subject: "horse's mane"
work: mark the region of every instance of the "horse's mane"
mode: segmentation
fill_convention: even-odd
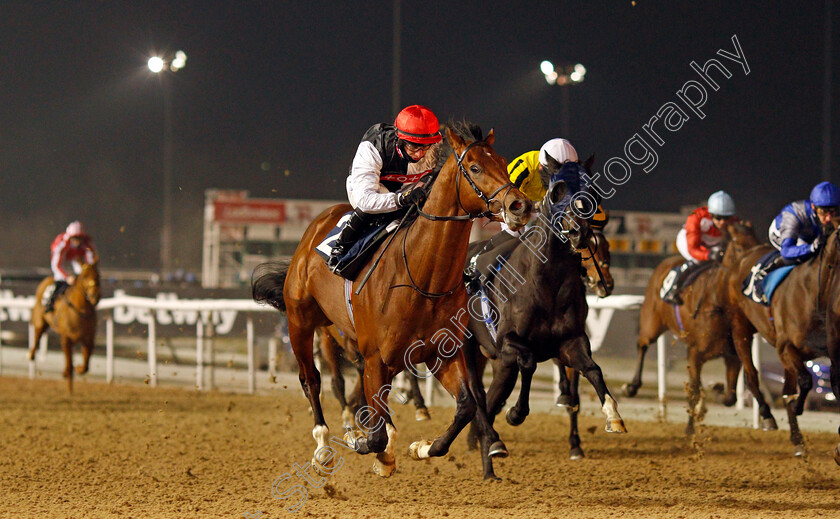
[[[434,170],[439,172],[453,151],[452,146],[445,137],[446,135],[446,128],[450,130],[468,143],[475,141],[479,141],[484,139],[482,130],[478,125],[466,120],[457,120],[451,119],[441,126],[441,132],[444,136],[444,140],[439,145],[432,148],[434,150],[435,166]]]

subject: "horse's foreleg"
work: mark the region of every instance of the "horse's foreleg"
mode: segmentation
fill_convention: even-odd
[[[638,359],[637,368],[631,382],[627,383],[622,386],[622,391],[625,396],[634,397],[637,393],[642,384],[642,375],[645,355],[650,345],[666,330],[666,326],[659,317],[656,311],[656,306],[654,301],[648,302],[647,297],[640,313],[640,331],[637,341]]]
[[[90,360],[94,347],[94,336],[86,337],[82,340],[83,364],[76,368],[77,373],[81,375],[88,373]]]
[[[567,343],[560,348],[561,362],[577,370],[591,383],[597,394],[602,406],[602,412],[606,417],[607,422],[605,428],[606,432],[626,433],[626,428],[617,408],[617,403],[612,397],[605,383],[601,369],[594,361],[591,356],[591,349],[587,335],[581,335]]]
[[[794,456],[800,456],[804,455],[805,451],[804,439],[798,426],[796,407],[799,396],[797,392],[797,380],[800,370],[797,356],[791,353],[791,346],[787,345],[780,356],[784,369],[783,399],[788,416],[790,431],[790,440],[794,447]]]
[[[345,380],[341,368],[341,361],[339,353],[339,347],[335,340],[329,333],[326,328],[321,327],[317,332],[320,338],[322,356],[327,363],[330,370],[332,392],[342,408],[342,417],[345,427],[353,425],[353,413],[348,407],[345,395]]]
[[[67,379],[68,387],[68,391],[72,393],[73,387],[73,372],[72,349],[73,342],[68,338],[62,335],[61,341],[62,349],[65,356],[65,369],[63,375],[63,377]]]
[[[479,362],[479,357],[483,361],[484,357],[479,353],[476,343],[466,342],[462,347],[469,383],[469,388],[476,402],[476,414],[471,424],[470,435],[474,435],[473,441],[480,439],[484,479],[498,479],[495,474],[492,462],[492,457],[506,457],[508,453],[506,447],[493,427],[487,414],[487,403],[483,383],[481,378],[487,362]]]
[[[696,343],[690,341],[687,346],[688,350],[688,361],[687,368],[689,376],[689,381],[686,386],[686,390],[688,403],[688,421],[685,431],[686,435],[691,435],[695,433],[695,423],[702,422],[706,411],[704,399],[702,394],[701,379],[701,374],[703,361],[702,354],[698,351],[698,347]]]
[[[736,352],[742,364],[744,372],[744,381],[746,386],[756,400],[761,418],[761,429],[766,431],[769,430],[777,430],[778,426],[759,386],[758,373],[752,358],[751,341],[754,331],[743,321],[741,317],[732,320],[732,338]]]
[[[470,339],[464,338],[465,343],[461,348],[473,348],[474,354],[476,383],[480,384],[483,397],[485,413],[487,409],[487,397],[482,378],[487,364],[487,358],[478,351],[478,344]],[[470,426],[467,439],[468,450],[474,450],[478,449],[480,434],[478,425],[474,419]],[[490,422],[490,416],[487,421]],[[474,395],[477,393],[473,391]]]
[[[357,440],[357,452],[361,454],[377,453],[373,466],[373,470],[378,476],[389,477],[396,468],[394,451],[396,438],[396,430],[393,425],[391,417],[391,410],[388,406],[388,398],[392,388],[391,384],[392,376],[388,368],[377,355],[375,359],[365,359],[363,387],[368,404],[360,409],[356,414],[356,425],[367,435]],[[400,397],[404,403],[404,397]]]
[[[578,429],[578,416],[580,407],[579,388],[579,382],[580,376],[579,372],[573,369],[564,367],[560,372],[566,375],[568,381],[570,401],[571,405],[567,408],[570,418],[570,430],[569,434],[570,452],[570,459],[575,460],[583,458],[585,455],[580,445],[581,444]]]
[[[43,310],[40,306],[33,310],[32,323],[34,331],[33,337],[33,341],[30,346],[28,354],[28,360],[35,360],[35,355],[41,338],[49,327],[43,316]]]
[[[460,432],[476,416],[476,402],[468,386],[468,375],[464,360],[463,353],[460,348],[453,358],[442,359],[441,368],[436,371],[435,376],[447,390],[451,394],[456,397],[456,410],[453,422],[442,435],[432,442],[427,440],[418,441],[411,444],[408,454],[415,460],[442,456],[446,454],[454,440]]]

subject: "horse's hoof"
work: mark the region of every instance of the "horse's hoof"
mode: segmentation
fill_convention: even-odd
[[[585,457],[584,451],[578,446],[579,447],[574,447],[570,449],[570,459],[573,460],[577,460],[581,459]]]
[[[506,458],[509,454],[504,444],[500,439],[491,445],[488,452],[488,457]]]
[[[524,422],[527,415],[520,415],[516,407],[511,407],[506,411],[505,416],[507,423],[513,426],[519,426]]]
[[[373,472],[377,475],[384,478],[390,477],[396,469],[396,463],[386,464],[377,459],[373,462]]]
[[[837,464],[840,465],[840,446],[836,446],[834,450],[834,459]]]
[[[797,457],[801,457],[805,455],[806,451],[805,445],[803,444],[797,444],[794,448],[794,456]]]
[[[685,429],[685,435],[687,436],[691,436],[695,434],[695,429],[693,425],[692,424],[688,424]]]
[[[414,441],[409,447],[408,452],[409,457],[414,460],[418,460],[430,458],[428,452],[432,445],[432,442],[427,440]]]
[[[431,419],[428,409],[424,408],[418,408],[415,412],[415,420],[418,421],[426,421]]]
[[[343,435],[344,442],[351,446],[354,450],[359,451],[359,444],[358,440],[364,439],[365,437],[364,433],[360,430],[350,429]]]
[[[613,420],[608,420],[605,427],[605,431],[609,433],[628,433],[624,423],[622,419],[615,419]]]
[[[76,368],[76,370],[77,374],[82,375],[86,374],[88,372],[88,368],[80,366]]]
[[[572,408],[572,399],[570,395],[560,394],[556,399],[555,404],[557,407],[568,408]]]
[[[484,481],[499,482],[503,480],[491,472],[490,474],[485,474],[484,476]]]
[[[314,458],[309,462],[312,466],[314,471],[319,475],[325,477],[329,477],[332,473],[332,471],[321,464]]]
[[[766,431],[778,430],[777,423],[773,417],[772,417],[762,419],[761,424],[761,430]]]
[[[30,361],[34,361],[35,359],[35,352],[34,350],[30,350],[27,356],[28,360]]]
[[[626,383],[622,385],[622,391],[625,396],[632,397],[636,396],[637,392],[638,392],[639,386],[628,384],[630,383]]]
[[[726,397],[720,402],[726,407],[731,407],[736,404],[737,400],[737,398],[735,395],[731,395]]]
[[[65,370],[62,375],[64,379],[70,379],[72,376],[72,371],[70,370]]]

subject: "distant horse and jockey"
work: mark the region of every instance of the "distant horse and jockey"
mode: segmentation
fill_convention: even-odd
[[[36,348],[43,334],[50,328],[60,335],[62,348],[65,356],[65,367],[63,375],[67,380],[69,392],[73,389],[73,368],[72,353],[74,344],[81,343],[84,363],[75,370],[79,374],[87,373],[94,346],[96,327],[96,307],[100,298],[100,278],[98,268],[98,258],[91,241],[80,222],[76,221],[69,224],[65,232],[56,237],[51,248],[52,255],[51,264],[54,274],[41,281],[36,291],[35,302],[31,315],[31,322],[34,332],[28,356],[30,360],[34,359]],[[66,269],[72,269],[73,275]]]

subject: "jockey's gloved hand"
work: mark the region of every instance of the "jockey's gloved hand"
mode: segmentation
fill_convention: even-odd
[[[420,205],[427,197],[422,184],[414,186],[408,190],[397,194],[396,197],[396,203],[398,207],[406,207],[413,204]]]
[[[827,235],[824,233],[817,237],[811,245],[810,250],[813,253],[819,251],[825,244],[827,240]]]
[[[711,247],[709,254],[709,260],[714,261],[719,263],[722,262],[724,255],[724,251],[719,247]]]

